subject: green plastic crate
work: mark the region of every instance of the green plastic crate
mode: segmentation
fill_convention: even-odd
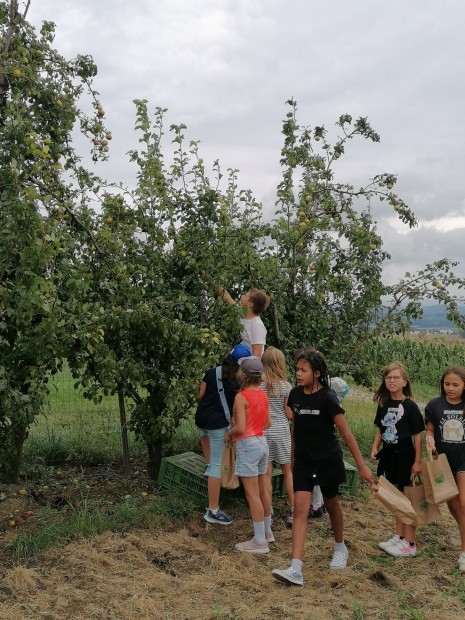
[[[186,494],[199,501],[204,501],[208,499],[207,477],[203,475],[205,468],[205,461],[202,455],[191,452],[163,458],[161,464],[158,479],[158,484],[164,488]],[[280,468],[273,468],[272,479],[272,483],[273,497],[279,497],[283,496],[284,490],[284,478]],[[221,493],[233,493],[236,491],[229,491],[223,488]]]
[[[346,472],[346,483],[340,486],[340,491],[343,493],[355,494],[356,490],[357,483],[359,479],[359,474],[357,468],[345,461],[344,460],[344,464]]]
[[[204,456],[191,452],[163,458],[158,477],[158,483],[161,487],[188,495],[199,502],[203,502],[208,499],[207,477],[204,476],[205,465]],[[350,464],[344,461],[347,477],[346,483],[341,486],[341,492],[354,494],[359,477],[358,470]],[[284,479],[280,467],[273,467],[272,480],[272,489],[274,498],[285,496]],[[222,489],[221,493],[234,493],[237,491],[230,491]]]

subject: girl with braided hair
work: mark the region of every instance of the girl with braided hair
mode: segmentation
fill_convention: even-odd
[[[339,485],[345,481],[346,474],[341,450],[336,435],[336,428],[344,440],[355,461],[362,480],[373,483],[372,471],[365,465],[361,452],[344,416],[344,410],[331,390],[327,366],[322,356],[317,352],[305,352],[298,355],[295,366],[297,387],[292,389],[287,402],[293,414],[292,444],[293,448],[293,461],[294,511],[292,533],[292,557],[291,566],[286,569],[273,569],[272,574],[277,580],[294,585],[303,586],[302,562],[307,532],[307,521],[313,489],[316,485],[320,486],[330,519],[335,541],[330,569],[341,569],[347,566],[348,551],[344,541],[343,528],[343,516],[338,497]]]

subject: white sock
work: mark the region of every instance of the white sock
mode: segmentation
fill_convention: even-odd
[[[272,522],[271,515],[269,516],[265,516],[264,519],[265,532],[270,532],[271,530],[271,520]]]
[[[219,507],[215,508],[217,509],[210,509],[210,512],[214,515],[216,515],[218,513],[219,509]]]
[[[343,541],[339,543],[337,542],[334,543],[334,551],[344,551],[346,548],[345,541]]]
[[[254,522],[253,525],[254,532],[254,536],[256,540],[259,544],[262,544],[266,542],[265,535],[265,526],[264,521],[260,521],[262,522]]]
[[[314,510],[318,510],[322,506],[323,500],[321,489],[319,486],[315,486],[312,493],[311,502],[311,506]]]
[[[302,561],[298,559],[292,559],[291,562],[291,569],[297,574],[301,575],[302,573]]]

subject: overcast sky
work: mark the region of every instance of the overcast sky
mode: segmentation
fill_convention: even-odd
[[[464,107],[465,73],[464,0],[355,0],[123,0],[32,0],[28,17],[36,26],[46,19],[57,23],[56,46],[63,55],[92,54],[99,69],[95,84],[104,105],[107,123],[113,134],[107,178],[131,180],[134,172],[124,154],[136,145],[133,98],[147,98],[151,106],[168,107],[167,124],[185,122],[188,138],[201,140],[200,151],[208,167],[218,157],[223,169],[239,168],[240,188],[249,188],[271,213],[275,189],[280,177],[281,122],[287,112],[285,101],[292,97],[298,102],[298,121],[303,125],[324,125],[336,136],[334,123],[342,113],[366,117],[381,135],[381,144],[351,143],[340,163],[342,180],[350,180],[356,187],[381,171],[399,174],[397,190],[420,220],[420,226],[410,233],[398,225],[388,208],[376,215],[386,248],[393,256],[385,271],[388,282],[444,256],[463,261],[456,272],[465,277],[465,182],[464,165],[465,111]]]

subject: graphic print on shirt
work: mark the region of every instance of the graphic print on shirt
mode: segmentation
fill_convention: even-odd
[[[398,444],[398,436],[397,432],[396,423],[403,417],[404,413],[404,409],[401,403],[397,408],[393,407],[389,407],[385,415],[381,420],[381,424],[385,429],[381,434],[383,442],[394,444]]]
[[[299,403],[295,403],[291,408],[296,415],[310,415],[319,416],[320,414],[320,410],[318,409],[311,409],[301,408],[301,404]]]
[[[443,442],[454,443],[460,443],[464,442],[465,434],[464,424],[465,420],[462,411],[444,410],[439,426]]]

